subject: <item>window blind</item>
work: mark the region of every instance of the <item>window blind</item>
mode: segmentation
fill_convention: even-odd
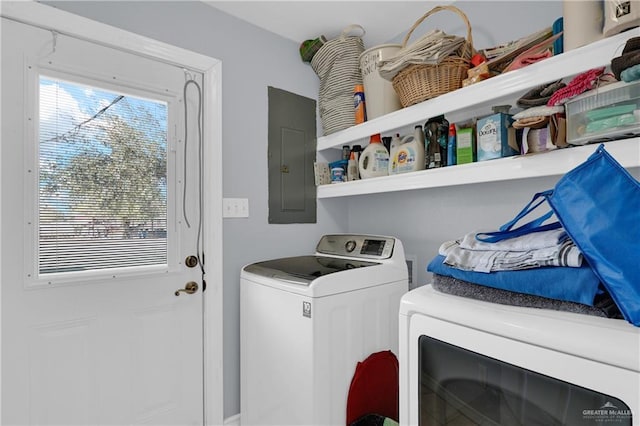
[[[39,99],[38,242],[38,270],[41,275],[45,274],[167,264],[167,103],[151,99],[145,99],[49,77],[42,75],[39,82]]]

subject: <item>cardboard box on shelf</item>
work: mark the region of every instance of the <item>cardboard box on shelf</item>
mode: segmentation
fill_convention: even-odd
[[[511,115],[503,113],[496,113],[478,120],[477,125],[477,161],[481,161],[516,155],[520,153],[516,129],[511,126],[513,120]]]

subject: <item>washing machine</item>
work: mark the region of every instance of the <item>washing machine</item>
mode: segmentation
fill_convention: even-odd
[[[408,272],[402,244],[397,238],[382,236],[339,234],[323,236],[317,244],[315,254],[276,259],[246,265],[241,272],[240,302],[241,362],[241,425],[345,425],[347,398],[350,384],[358,362],[375,352],[390,350],[398,356],[398,323],[400,299],[408,290]]]

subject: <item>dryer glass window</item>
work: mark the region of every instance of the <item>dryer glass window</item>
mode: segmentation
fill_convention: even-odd
[[[138,266],[161,265],[167,264],[167,102],[149,99],[41,75],[39,85],[40,112],[39,117],[38,223],[38,270],[40,275]]]
[[[419,423],[424,426],[461,425],[531,426],[592,425],[632,425],[631,409],[621,400],[491,358],[476,353],[426,336],[421,336],[419,340]]]

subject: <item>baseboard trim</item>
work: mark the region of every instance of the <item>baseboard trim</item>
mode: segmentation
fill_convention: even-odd
[[[240,426],[240,413],[233,416],[227,417],[229,418],[224,419],[224,423],[223,421],[224,426]]]

